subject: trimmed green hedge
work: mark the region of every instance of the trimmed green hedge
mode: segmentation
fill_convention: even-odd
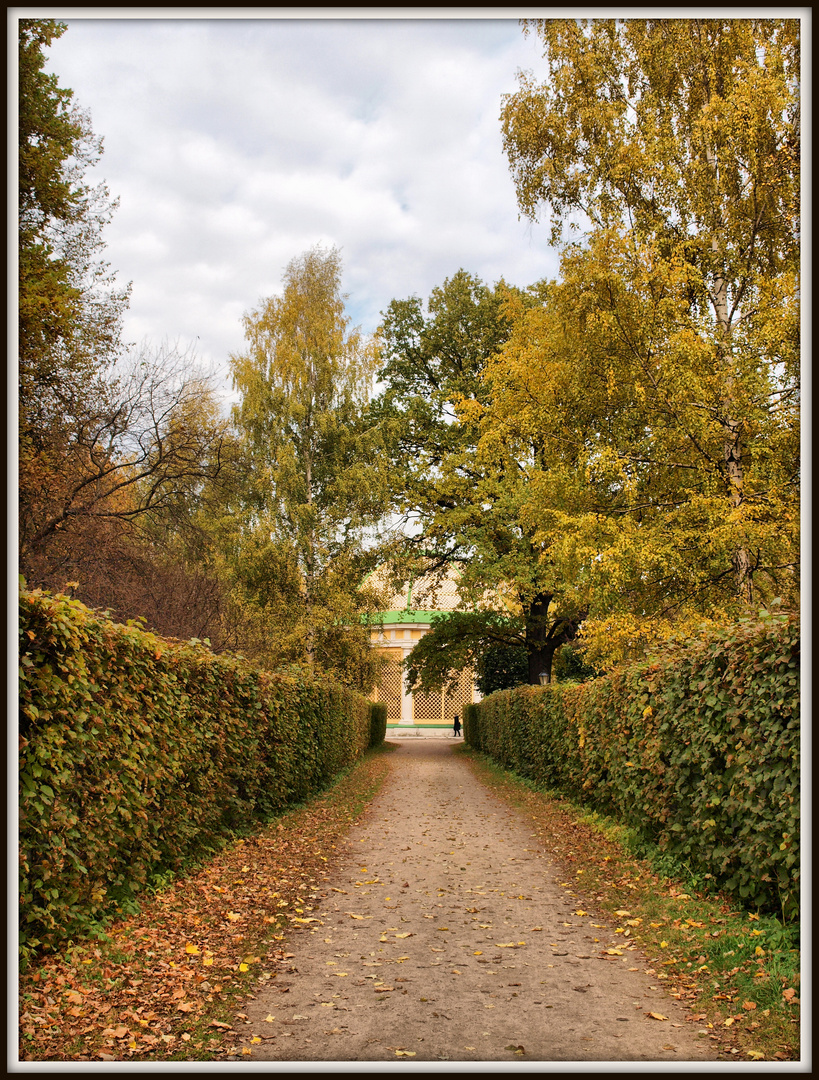
[[[370,747],[380,746],[385,741],[387,725],[387,707],[386,703],[371,703],[371,726]]]
[[[20,881],[22,942],[28,947],[83,933],[93,921],[134,896],[159,873],[216,851],[230,834],[317,793],[379,739],[381,713],[360,695],[336,685],[257,670],[240,657],[216,656],[201,643],[168,642],[133,625],[119,626],[72,599],[33,591],[20,594]]]
[[[642,836],[747,905],[779,912],[788,920],[799,911],[799,817],[800,813],[799,622],[785,616],[741,624],[715,637],[670,650],[653,663],[627,669],[586,684],[520,688],[495,694],[465,711],[465,741],[511,770],[619,818]]]

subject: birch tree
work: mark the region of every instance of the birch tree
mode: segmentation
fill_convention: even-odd
[[[686,507],[689,533],[677,537],[681,548],[693,542],[698,498],[710,503],[698,523],[731,538],[732,593],[742,607],[764,601],[776,587],[792,592],[798,565],[798,526],[800,51],[798,19],[526,20],[524,29],[540,38],[549,77],[520,74],[518,91],[503,99],[503,136],[522,214],[534,219],[546,212],[555,244],[567,241],[561,307],[563,349],[572,349],[592,395],[604,389],[593,454],[630,473],[632,501],[619,486],[619,533],[651,518],[659,529],[664,510]],[[776,523],[781,529],[779,551],[774,553]],[[694,545],[690,561],[702,567]],[[715,564],[709,580],[722,578]]]
[[[379,487],[378,434],[365,424],[364,412],[375,370],[375,354],[358,330],[351,328],[341,288],[341,258],[339,250],[315,247],[287,264],[281,295],[268,298],[244,317],[245,351],[230,358],[234,387],[241,394],[232,416],[245,448],[245,484],[240,498],[239,541],[233,566],[252,602],[275,613],[275,634],[290,643],[284,651],[294,662],[330,666],[350,649],[338,643],[353,637],[369,649],[363,630],[354,625],[364,601],[359,588],[367,564],[365,534],[384,507]]]

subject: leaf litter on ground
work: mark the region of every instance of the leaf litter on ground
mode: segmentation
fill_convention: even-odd
[[[45,955],[29,965],[20,978],[20,1061],[85,1061],[220,1060],[236,1051],[238,1005],[257,987],[275,979],[293,957],[285,948],[289,924],[320,932],[318,909],[332,870],[336,845],[375,795],[389,772],[389,748],[369,754],[324,794],[226,847],[205,865],[180,875],[166,889],[143,901],[139,913],[119,919],[101,930],[99,938],[70,943],[58,954]]]

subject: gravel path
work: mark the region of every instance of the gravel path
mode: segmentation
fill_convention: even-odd
[[[239,1061],[481,1062],[622,1061],[703,1062],[717,1059],[706,1035],[685,1019],[686,1012],[646,971],[646,958],[592,912],[583,913],[525,818],[511,810],[476,779],[466,761],[453,753],[454,742],[420,739],[403,742],[392,757],[392,773],[360,825],[351,831],[326,894],[305,917],[314,919],[289,936],[290,955],[257,998],[247,1005],[241,1045],[252,1050]]]

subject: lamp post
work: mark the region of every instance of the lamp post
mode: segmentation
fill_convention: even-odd
[[[549,684],[550,680],[549,673],[546,671],[542,671],[539,676],[540,685],[544,686]]]

